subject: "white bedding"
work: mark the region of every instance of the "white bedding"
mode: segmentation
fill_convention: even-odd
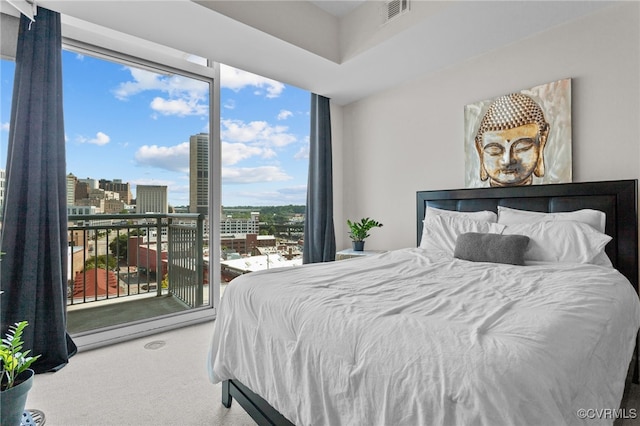
[[[612,420],[581,420],[575,413],[580,409],[618,409],[640,322],[640,303],[630,283],[614,269],[601,266],[547,263],[525,266],[477,263],[454,259],[438,252],[414,248],[349,260],[251,273],[235,279],[226,289],[217,316],[208,367],[212,383],[236,378],[261,396],[296,425],[494,425],[612,424]]]

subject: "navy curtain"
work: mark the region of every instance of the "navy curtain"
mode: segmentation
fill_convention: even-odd
[[[59,14],[39,7],[35,23],[22,15],[19,30],[8,148],[5,201],[1,242],[2,259],[0,263],[1,309],[1,322],[3,335],[11,324],[24,320],[30,322],[24,333],[25,348],[42,357],[31,366],[37,373],[56,370],[64,366],[76,349],[66,331],[67,265],[68,247],[67,236],[65,145],[63,119],[61,45],[61,23]]]
[[[311,118],[309,164],[303,252],[303,263],[314,263],[331,261],[335,259],[336,250],[335,235],[333,219],[332,161],[330,106],[328,98],[315,94],[311,94]]]

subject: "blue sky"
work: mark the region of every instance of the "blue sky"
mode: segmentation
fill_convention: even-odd
[[[66,140],[67,172],[80,178],[119,179],[132,184],[134,197],[136,184],[168,185],[170,205],[188,205],[188,172],[189,136],[199,133],[208,133],[208,87],[205,83],[184,77],[158,74],[64,50],[63,55],[65,136]],[[309,92],[223,65],[221,71],[222,202],[223,206],[305,204],[308,162],[309,118]],[[0,110],[1,136],[0,167],[5,168],[14,64],[3,59],[0,63]]]

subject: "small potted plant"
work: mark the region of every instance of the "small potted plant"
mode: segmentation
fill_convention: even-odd
[[[28,326],[28,321],[22,321],[11,326],[0,344],[0,358],[2,375],[0,379],[0,424],[10,426],[20,426],[28,393],[33,383],[34,371],[29,368],[41,355],[29,356],[30,350],[23,351],[23,344],[22,337],[24,329]]]
[[[368,218],[363,218],[358,222],[353,222],[347,219],[347,223],[350,229],[349,235],[352,240],[353,246],[354,251],[364,251],[364,240],[370,236],[369,232],[371,228],[378,227],[382,227],[383,224],[371,219],[367,217]]]

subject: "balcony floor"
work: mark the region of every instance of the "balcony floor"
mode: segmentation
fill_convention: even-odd
[[[188,310],[188,306],[178,299],[170,295],[157,296],[153,294],[133,296],[67,306],[67,329],[70,335],[112,326],[119,325]]]
[[[210,384],[207,374],[207,356],[215,322],[211,321],[93,350],[82,352],[72,357],[69,364],[57,372],[36,375],[33,386],[28,395],[27,408],[44,411],[47,426],[175,425],[256,426],[254,422],[234,400],[230,409],[224,408],[221,403],[221,386]],[[640,417],[640,386],[628,383],[622,403],[628,415],[633,408]],[[640,419],[615,420],[614,426],[640,426]],[[584,407],[589,408],[615,408],[611,407]]]

